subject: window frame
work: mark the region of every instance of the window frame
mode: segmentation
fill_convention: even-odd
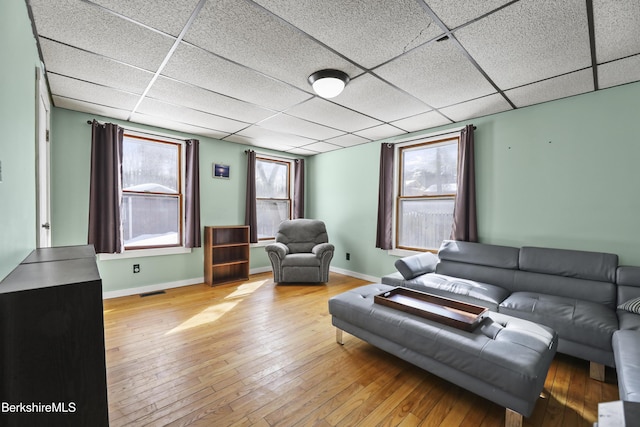
[[[401,245],[399,241],[400,237],[401,218],[400,211],[402,202],[409,200],[453,200],[455,205],[455,199],[457,195],[457,187],[455,192],[443,192],[432,195],[406,196],[402,195],[403,181],[403,151],[431,145],[433,148],[455,143],[457,146],[456,151],[456,169],[458,168],[459,160],[459,144],[461,136],[461,132],[453,132],[451,133],[439,134],[429,137],[415,139],[401,143],[397,143],[395,147],[394,184],[393,231],[392,241],[393,245],[392,253],[403,256],[408,254],[420,252],[428,252],[437,253],[439,248],[426,248],[407,246]],[[455,173],[459,173],[458,169]]]
[[[166,138],[157,135],[149,136],[143,136],[133,132],[125,130],[123,138],[123,145],[126,138],[135,139],[161,144],[175,146],[177,149],[176,164],[177,176],[177,193],[156,192],[146,191],[133,191],[122,189],[121,193],[122,197],[122,205],[124,205],[124,199],[125,195],[174,198],[178,200],[178,243],[162,245],[153,245],[127,246],[124,242],[124,229],[123,232],[123,253],[131,253],[135,251],[158,251],[184,248],[184,177],[185,173],[184,166],[184,141],[170,141]],[[124,227],[123,219],[120,227]]]
[[[258,161],[270,162],[284,164],[287,166],[287,198],[266,198],[256,197],[256,202],[263,200],[288,201],[288,220],[292,219],[293,213],[293,192],[294,184],[293,180],[294,178],[293,169],[295,160],[261,154],[256,154],[256,170]],[[275,240],[275,235],[268,237],[258,237],[258,243],[261,243]],[[260,212],[257,210],[257,216],[260,217]]]

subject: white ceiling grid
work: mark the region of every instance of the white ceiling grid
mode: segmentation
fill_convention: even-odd
[[[55,106],[301,155],[313,155],[416,131],[640,80],[640,0],[394,0],[362,0],[358,1],[322,0],[28,0]],[[311,73],[324,68],[340,69],[352,78],[342,94],[328,101],[315,95],[306,79]]]

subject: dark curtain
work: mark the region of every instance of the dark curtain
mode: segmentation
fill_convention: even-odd
[[[457,193],[455,201],[454,214],[454,220],[450,239],[462,241],[477,242],[478,238],[476,210],[475,174],[474,151],[474,129],[473,125],[468,125],[462,130],[459,144],[458,163]]]
[[[257,222],[256,184],[256,153],[252,150],[247,150],[247,172],[246,195],[245,225],[249,226],[250,243],[258,243]]]
[[[200,203],[199,172],[199,140],[195,139],[186,140],[186,160],[185,173],[186,177],[185,190],[185,247],[190,248],[201,247]]]
[[[294,182],[293,219],[304,218],[304,184],[305,186],[304,175],[305,172],[304,167],[304,159],[296,159],[294,165]]]
[[[388,250],[393,248],[392,235],[393,201],[394,162],[394,144],[383,143],[381,146],[380,162],[379,181],[378,213],[377,224],[376,247]]]
[[[88,243],[94,245],[96,253],[121,253],[123,248],[121,222],[121,202],[123,139],[124,129],[112,123],[99,124],[95,119],[92,123],[92,136],[89,213]]]

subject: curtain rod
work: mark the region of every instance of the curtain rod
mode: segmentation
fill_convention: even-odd
[[[273,158],[287,160],[300,160],[301,158],[296,157],[282,156],[274,155],[267,153],[255,151],[255,150],[248,149],[243,152],[247,155],[250,151],[254,151],[258,154],[259,154]]]
[[[465,129],[466,125],[462,127],[447,129],[442,129],[444,130],[424,134],[401,137],[395,140],[387,141],[382,140],[381,142],[384,143],[394,145],[394,144],[410,142],[419,140],[427,138],[431,138],[459,132]],[[477,129],[475,125],[471,125],[474,130]]]
[[[176,141],[185,142],[189,139],[183,139],[173,136],[166,135],[158,132],[154,133],[146,131],[133,128],[129,128],[116,124],[120,127],[127,131],[139,133],[156,137],[161,137],[175,140]],[[92,125],[93,121],[89,120],[87,120],[87,124]],[[105,125],[105,123],[101,123],[96,120],[97,123],[101,125]]]

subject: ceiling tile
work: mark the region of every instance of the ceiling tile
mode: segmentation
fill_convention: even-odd
[[[87,102],[94,103],[98,100],[100,105],[125,110],[132,110],[135,106],[139,98],[137,95],[94,84],[83,81],[54,74],[48,72],[48,79],[50,86],[51,94]]]
[[[39,41],[47,71],[81,80],[91,81],[97,84],[138,94],[142,94],[153,77],[153,73],[114,61],[102,56],[70,47],[47,39],[40,38]],[[126,75],[126,80],[120,77]]]
[[[432,107],[438,108],[487,95],[496,91],[493,87],[467,59],[461,52],[456,44],[450,40],[446,40],[439,42],[434,42],[419,48],[375,70],[376,74],[393,84],[417,97]]]
[[[225,137],[224,140],[226,141],[259,147],[279,151],[285,151],[296,147],[290,145],[279,142],[269,141],[262,139],[251,138],[240,134],[235,134]]]
[[[349,82],[344,91],[331,101],[385,122],[396,120],[424,112],[431,109],[422,102],[415,98],[385,83],[380,79],[369,74],[366,74]]]
[[[320,153],[334,151],[343,148],[343,147],[325,142],[316,142],[303,147],[302,148]]]
[[[348,147],[358,145],[369,142],[372,142],[368,139],[352,134],[347,134],[334,138],[328,139],[326,142],[343,147]]]
[[[593,0],[595,37],[597,62],[601,63],[640,53],[640,1],[636,0]]]
[[[598,66],[598,80],[600,88],[607,88],[613,86],[624,84],[636,81],[640,81],[640,55],[636,55],[634,56],[606,63]]]
[[[367,68],[371,68],[397,56],[441,34],[442,30],[438,28],[415,0],[396,0],[389,2],[374,0],[365,0],[341,2],[337,8],[335,0],[255,0],[255,1],[315,38]]]
[[[452,123],[449,119],[443,116],[438,111],[431,111],[426,113],[420,114],[393,122],[391,124],[408,132],[412,132],[426,129],[443,125]]]
[[[469,53],[497,85],[504,90],[591,66],[589,39],[585,0],[522,0],[458,31],[454,35]]]
[[[442,113],[456,122],[506,111],[512,109],[512,108],[504,98],[498,94],[494,94],[488,96],[448,107],[441,110]]]
[[[404,134],[406,132],[388,124],[383,125],[374,127],[356,132],[355,133],[356,135],[372,140],[377,140],[400,135]]]
[[[224,117],[233,118],[246,122],[251,123],[263,120],[276,113],[276,111],[267,109],[189,84],[184,83],[160,76],[155,82],[148,93],[148,96],[163,101],[170,102],[198,110],[204,111]]]
[[[505,94],[517,107],[522,107],[552,100],[571,96],[595,90],[594,89],[593,78],[593,74],[590,68],[550,79],[506,91]]]
[[[52,99],[56,107],[61,108],[93,114],[114,119],[127,120],[130,113],[130,111],[114,108],[74,99],[67,98],[56,95],[52,95]]]
[[[185,37],[186,41],[229,59],[241,62],[250,68],[308,91],[312,90],[307,80],[309,75],[318,70],[329,68],[341,69],[352,77],[360,74],[362,70],[348,61],[337,55],[255,4],[246,1],[230,0],[219,0],[206,3]]]
[[[131,122],[132,122],[174,130],[191,134],[207,136],[208,137],[217,139],[221,139],[228,135],[228,133],[222,132],[216,130],[177,121],[153,115],[142,114],[137,112],[132,115]]]
[[[172,0],[150,1],[112,0],[91,0],[92,2],[139,22],[177,37],[181,32],[199,1],[200,0]]]
[[[480,1],[458,0],[427,0],[428,5],[432,10],[449,29],[453,29],[463,24],[486,14],[510,2],[512,0],[486,0]]]
[[[342,130],[346,132],[350,132],[382,124],[380,121],[351,110],[323,99],[317,97],[286,110],[286,114],[294,116],[327,126]]]
[[[230,140],[239,137],[245,137],[263,145],[264,146],[275,146],[282,145],[288,147],[300,147],[314,142],[314,139],[307,138],[297,135],[274,131],[269,129],[254,125],[242,130],[235,135],[225,138],[225,139]]]
[[[259,123],[259,126],[268,129],[284,133],[289,133],[302,136],[309,138],[324,139],[335,137],[345,133],[341,131],[291,116],[280,114],[279,115],[273,116]]]
[[[304,156],[312,156],[320,153],[303,148],[293,148],[295,149],[286,150],[287,153],[289,153]]]
[[[142,101],[137,111],[144,114],[151,115],[179,122],[215,130],[222,132],[231,133],[236,132],[248,126],[249,124],[196,110],[147,98]]]
[[[201,49],[182,43],[175,52],[163,71],[164,75],[244,101],[270,109],[282,110],[310,98],[311,95],[284,83],[275,80],[206,52]]]
[[[39,35],[132,65],[148,70],[155,71],[159,66],[169,51],[174,42],[173,38],[158,33],[116,16],[88,2],[73,0],[29,0],[33,11]]]

